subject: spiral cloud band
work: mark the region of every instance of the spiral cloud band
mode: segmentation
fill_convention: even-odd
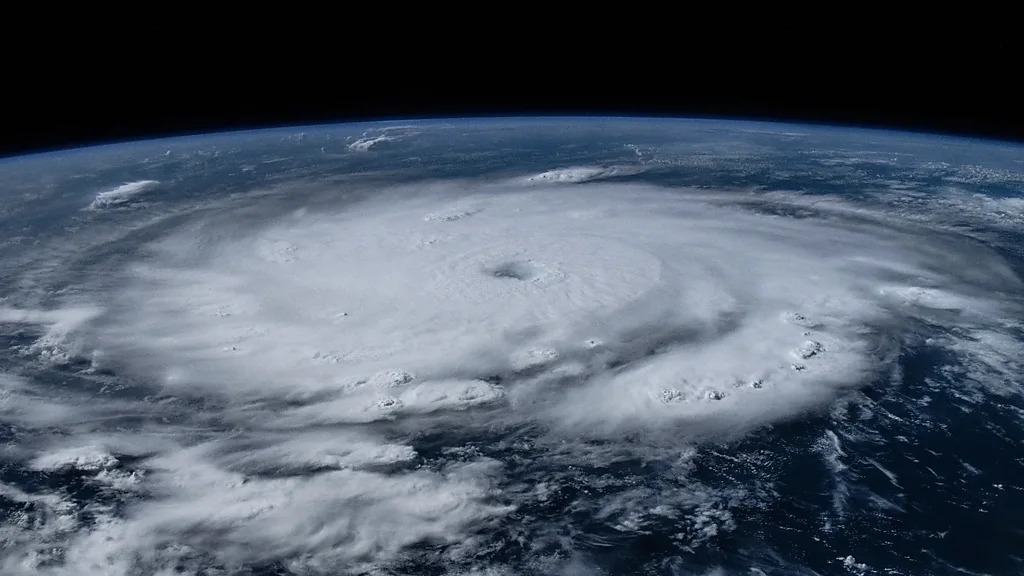
[[[729,197],[637,186],[577,185],[567,187],[488,185],[458,193],[467,184],[451,183],[443,193],[427,189],[394,190],[341,211],[298,212],[235,237],[223,237],[221,224],[198,224],[155,242],[148,257],[130,267],[124,288],[94,335],[96,362],[122,358],[126,369],[157,378],[166,388],[223,394],[252,403],[291,397],[301,406],[276,412],[267,424],[367,422],[504,401],[512,418],[570,417],[586,433],[617,427],[718,424],[728,427],[788,416],[866,379],[892,351],[892,330],[907,319],[951,310],[983,322],[999,317],[998,303],[987,301],[986,290],[1016,290],[1017,280],[996,255],[972,245],[944,246],[950,240],[841,213],[802,219],[759,211],[757,203],[737,206]]]
[[[696,190],[601,182],[602,173],[569,167],[560,171],[497,181],[452,180],[391,187],[341,201],[299,200],[284,214],[210,209],[167,227],[126,264],[106,273],[103,287],[72,296],[63,310],[0,309],[4,321],[47,326],[40,344],[52,356],[85,357],[97,378],[110,373],[145,383],[143,392],[100,404],[70,390],[53,397],[11,377],[2,406],[6,420],[30,427],[60,422],[75,433],[45,436],[23,454],[37,470],[89,470],[96,490],[143,495],[127,508],[102,511],[86,531],[49,523],[45,531],[10,531],[5,573],[53,572],[109,574],[194,570],[208,560],[228,568],[277,561],[300,573],[321,573],[344,565],[355,571],[397,566],[429,544],[454,563],[485,547],[488,528],[547,497],[544,486],[518,487],[504,474],[511,462],[474,452],[466,431],[531,430],[531,448],[564,465],[585,458],[661,459],[672,450],[682,475],[689,444],[727,440],[825,406],[844,392],[886,376],[901,348],[924,322],[944,326],[950,353],[971,356],[982,369],[998,370],[1020,347],[1004,335],[1019,312],[1020,281],[995,251],[927,222],[908,224],[838,201],[811,202],[797,194]],[[670,515],[673,505],[696,514],[700,535],[728,529],[731,520],[723,510],[702,507],[700,493],[686,493],[649,513]],[[67,545],[63,564],[47,564],[40,537]],[[632,502],[628,494],[594,504],[607,517]],[[43,497],[6,488],[7,497],[29,501]]]

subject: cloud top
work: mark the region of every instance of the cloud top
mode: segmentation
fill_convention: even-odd
[[[108,190],[98,193],[88,207],[91,210],[100,210],[124,205],[132,201],[140,194],[160,184],[154,180],[138,180],[140,181],[129,182]]]

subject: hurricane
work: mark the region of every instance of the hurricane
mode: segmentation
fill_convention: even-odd
[[[425,122],[402,126],[338,126],[157,141],[4,161],[0,264],[0,433],[0,567],[5,574],[620,574],[1010,573],[1020,568],[1021,521],[1010,513],[1021,496],[1024,324],[1021,244],[1024,173],[1013,146],[958,164],[933,141],[835,129],[750,124],[616,121],[598,131],[577,120]],[[991,539],[988,560],[971,559],[971,526]]]

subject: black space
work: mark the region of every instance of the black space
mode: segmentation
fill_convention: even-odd
[[[142,138],[278,126],[365,120],[476,116],[591,115],[722,117],[806,122],[900,129],[1024,141],[1024,99],[1015,81],[1018,75],[1017,46],[1000,42],[966,53],[959,44],[920,42],[902,52],[893,46],[863,54],[859,45],[838,52],[797,41],[768,53],[748,50],[741,59],[707,59],[707,52],[683,47],[653,59],[637,46],[610,44],[601,50],[569,43],[546,55],[469,58],[472,46],[449,54],[413,45],[399,59],[384,53],[336,50],[313,63],[289,54],[274,56],[275,45],[261,50],[245,44],[198,58],[193,54],[176,58],[173,52],[143,60],[144,67],[124,58],[127,52],[25,64],[23,74],[9,72],[0,113],[0,156]]]

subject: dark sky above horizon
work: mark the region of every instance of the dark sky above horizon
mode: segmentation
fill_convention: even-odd
[[[405,69],[363,71],[352,68],[344,70],[351,80],[276,70],[208,70],[214,74],[174,80],[157,75],[127,79],[93,76],[93,70],[13,83],[0,114],[0,156],[156,137],[278,126],[386,119],[510,115],[612,115],[726,117],[865,126],[1024,141],[1024,111],[1010,75],[977,70],[963,78],[895,66],[873,71],[867,67],[834,71],[792,69],[780,76],[777,70],[736,70],[734,74],[681,75],[650,78],[647,73],[612,70],[603,75],[553,68],[531,77],[509,70],[509,80],[498,74],[479,76],[466,69],[414,76],[416,65],[407,64]]]

